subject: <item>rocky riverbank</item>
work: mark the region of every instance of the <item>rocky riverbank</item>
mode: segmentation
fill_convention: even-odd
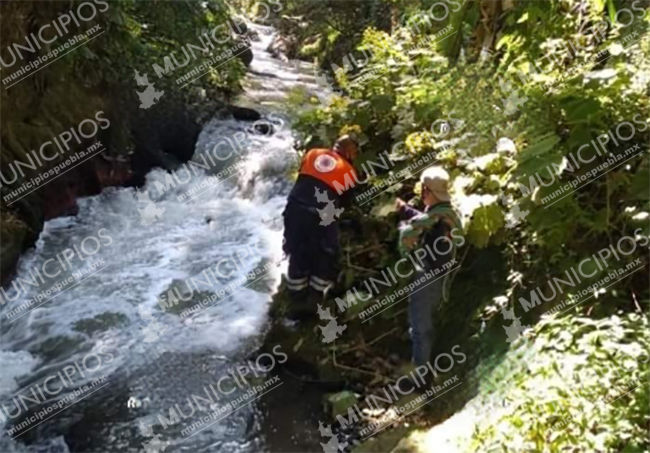
[[[290,303],[282,286],[275,296],[271,312],[271,327],[265,338],[265,349],[271,350],[276,345],[291,353],[281,372],[294,384],[291,399],[302,401],[311,417],[295,421],[306,434],[296,434],[289,449],[282,451],[313,451],[303,449],[313,444],[314,432],[319,443],[337,442],[343,451],[369,452],[408,451],[408,436],[415,427],[421,429],[439,424],[448,419],[478,392],[478,383],[473,375],[486,346],[479,343],[477,336],[467,337],[457,329],[453,332],[444,329],[435,345],[432,362],[441,368],[429,384],[420,390],[404,395],[395,389],[396,381],[406,373],[410,349],[406,304],[397,316],[377,316],[370,322],[364,323],[355,309],[342,313],[337,307],[335,298],[328,299],[320,307],[314,306],[314,318],[300,323],[288,322],[284,316]],[[328,321],[317,316],[317,311],[330,312],[340,327],[344,327],[333,341],[326,337]],[[271,414],[286,413],[282,403],[278,403],[278,394],[263,399]],[[495,337],[487,343],[501,343],[501,332],[485,332],[484,340]],[[319,432],[321,423],[332,431],[332,436],[321,436]],[[454,382],[465,382],[463,387],[455,391],[445,392],[445,388],[452,388]],[[423,394],[426,398],[426,389],[433,389],[429,402],[417,399]],[[378,301],[373,298],[368,304]]]
[[[39,189],[8,198],[2,202],[2,256],[0,273],[3,284],[11,277],[19,255],[34,244],[46,220],[60,216],[75,214],[77,209],[76,198],[97,194],[106,186],[141,185],[147,172],[155,166],[170,169],[193,156],[195,143],[201,128],[200,112],[194,112],[186,105],[171,97],[162,100],[157,109],[143,112],[134,103],[115,105],[95,93],[96,106],[110,124],[106,130],[98,132],[94,141],[102,151],[90,158],[62,169],[56,177],[41,184]],[[2,158],[4,175],[12,175],[8,165],[13,161],[29,162],[29,152],[52,138],[63,122],[48,121],[54,113],[52,106],[63,93],[49,91],[42,104],[23,115],[3,115],[2,127],[3,135]],[[30,179],[48,171],[62,162],[58,160],[40,167],[10,185],[4,185],[2,192],[4,197]],[[85,152],[93,142],[73,143],[62,159]],[[3,93],[3,109],[14,102],[18,110],[21,106],[10,93]],[[93,106],[80,110],[76,117],[82,117],[87,110],[89,118],[94,117]],[[222,107],[217,103],[212,109]]]
[[[141,186],[147,173],[154,167],[171,169],[191,158],[198,135],[205,121],[220,112],[227,114],[226,107],[241,88],[239,82],[244,73],[234,61],[228,64],[233,68],[222,68],[223,79],[216,87],[204,80],[182,90],[174,86],[173,80],[155,78],[151,64],[162,63],[166,55],[156,48],[144,56],[142,49],[148,45],[147,40],[125,34],[124,22],[131,10],[116,6],[83,25],[89,28],[92,24],[108,33],[96,40],[90,40],[80,50],[9,86],[4,86],[0,96],[0,151],[2,179],[2,197],[0,209],[0,283],[5,285],[12,276],[20,254],[34,245],[47,219],[76,214],[78,198],[98,194],[105,186]],[[40,9],[34,2],[15,2],[1,5],[3,18],[13,22],[13,27],[4,27],[0,33],[3,43],[20,42],[33,26],[47,23],[66,11],[63,3]],[[154,106],[143,105],[137,94],[142,92],[138,70],[151,73],[152,87],[162,92]],[[186,38],[184,28],[156,30],[170,42],[178,38],[178,45],[172,48],[180,52]],[[253,59],[249,43],[236,59],[248,66]],[[193,11],[189,20],[197,26],[207,19],[204,12]],[[232,32],[232,43],[238,44],[250,34],[244,27],[242,33]],[[102,117],[100,128],[90,133],[92,118]],[[62,152],[51,160],[46,153],[55,153],[56,149],[48,148],[54,141]],[[90,136],[77,137],[83,127]],[[11,61],[3,48],[3,61]],[[124,57],[116,60],[113,50]],[[162,16],[149,18],[155,23]]]

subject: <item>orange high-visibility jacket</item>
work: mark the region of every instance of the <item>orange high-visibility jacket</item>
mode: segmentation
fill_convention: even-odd
[[[350,163],[342,156],[336,152],[328,149],[312,149],[306,153],[302,160],[299,175],[309,175],[323,182],[337,192],[337,187],[333,184],[336,182],[339,189],[346,186],[346,174],[349,175],[347,179],[354,184],[357,178],[356,171],[351,163]]]

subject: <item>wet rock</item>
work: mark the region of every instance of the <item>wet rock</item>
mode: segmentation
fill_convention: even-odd
[[[237,58],[241,60],[244,65],[248,67],[252,63],[254,55],[249,43],[249,41],[244,41],[239,39],[237,40],[242,46],[244,42],[247,47],[243,50],[238,50],[236,54]]]
[[[266,50],[275,58],[279,59],[283,61],[288,61],[287,55],[289,48],[289,43],[285,37],[277,35],[272,41],[269,45]]]
[[[0,246],[0,284],[4,284],[10,281],[14,274],[14,270],[19,258],[20,254],[26,246],[25,245],[35,241],[37,235],[29,234],[30,226],[25,222],[9,213],[3,213],[3,218],[0,224],[0,230],[3,240]],[[39,232],[43,222],[41,217],[40,223],[36,218],[34,226]]]
[[[245,121],[257,121],[261,119],[261,114],[255,110],[249,108],[236,106],[232,106],[228,109],[232,115],[236,120]]]
[[[245,19],[239,16],[235,16],[228,20],[228,24],[232,32],[236,34],[241,35],[248,33],[248,27],[245,21]]]
[[[260,135],[269,136],[274,134],[275,132],[274,126],[268,122],[264,121],[262,122],[257,122],[253,125],[252,129],[253,131],[256,135]]]
[[[234,40],[237,45],[237,50],[234,51],[236,55],[242,62],[246,67],[249,67],[253,60],[254,56],[251,46],[251,42],[258,42],[260,39],[257,33],[253,31],[246,31],[240,34],[235,36]]]
[[[111,312],[106,312],[91,318],[83,319],[76,322],[73,326],[73,330],[90,335],[100,332],[106,331],[113,327],[123,326],[129,323],[128,317],[121,313]]]
[[[271,369],[276,365],[276,361],[275,360],[272,356],[268,355],[261,354],[257,356],[256,355],[256,359],[255,363],[259,369]],[[261,370],[256,370],[259,371]]]
[[[33,356],[38,356],[45,363],[53,362],[67,356],[68,353],[81,345],[85,342],[85,338],[80,335],[73,336],[57,335],[39,343],[39,344],[31,346],[28,351]]]
[[[244,51],[237,55],[243,63],[245,65],[248,67],[252,63],[253,57],[253,52],[251,48],[248,48]]]
[[[133,184],[140,185],[144,183],[146,175],[153,167],[160,167],[166,169],[173,169],[193,156],[195,145],[202,127],[194,114],[183,106],[182,102],[172,96],[163,96],[155,107],[147,110],[135,109],[134,117],[130,126],[135,148],[133,156]]]

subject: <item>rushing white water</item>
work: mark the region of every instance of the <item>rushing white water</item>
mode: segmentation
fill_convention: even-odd
[[[199,169],[196,175],[177,171],[180,180],[190,180],[161,193],[155,181],[166,183],[171,173],[157,168],[148,173],[145,188],[160,218],[148,217],[150,205],[131,188],[108,188],[97,196],[79,200],[79,215],[48,221],[34,249],[20,259],[17,276],[30,280],[29,272],[91,236],[109,237],[93,256],[73,257],[66,271],[36,288],[27,285],[27,292],[2,307],[0,402],[12,408],[11,399],[17,394],[29,394],[30,388],[69,365],[91,355],[90,369],[102,358],[100,368],[84,377],[73,375],[74,384],[50,399],[54,403],[77,386],[86,385],[103,374],[106,378],[106,387],[82,399],[42,423],[35,421],[14,441],[4,432],[22,418],[8,419],[0,432],[0,451],[138,451],[152,437],[143,437],[138,424],[153,425],[161,441],[170,442],[167,451],[257,451],[264,446],[258,434],[259,420],[252,404],[189,438],[179,432],[197,420],[197,415],[164,430],[156,417],[178,403],[182,409],[185,399],[219,378],[227,367],[239,362],[256,347],[265,324],[271,293],[279,280],[281,253],[281,214],[289,187],[285,175],[296,156],[287,116],[273,115],[274,133],[269,136],[247,135],[244,148],[230,159],[207,170]],[[247,83],[248,89],[242,100],[268,117],[290,88],[299,83],[315,87],[309,65],[282,63],[264,51],[272,36],[261,32],[262,41],[253,44],[255,56]],[[160,311],[158,297],[192,277],[204,279],[201,272],[247,248],[258,252],[241,259],[237,268],[227,263],[222,269],[235,271],[194,296],[185,306],[210,296],[253,270],[264,266],[264,275],[250,279],[231,294],[183,319],[177,311]],[[221,140],[250,129],[251,123],[214,119],[205,126],[196,146],[195,160]],[[49,296],[41,306],[11,315],[11,311],[69,275],[75,278],[69,286]],[[145,332],[149,325],[166,326],[154,341],[146,341]],[[233,171],[215,184],[211,176],[232,167]],[[180,202],[178,197],[200,185],[201,189]],[[81,270],[89,270],[85,276],[73,276]],[[254,25],[256,31],[271,31]]]

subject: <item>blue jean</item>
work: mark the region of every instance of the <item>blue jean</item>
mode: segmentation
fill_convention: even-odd
[[[418,366],[424,365],[429,361],[432,350],[434,338],[433,317],[434,313],[440,306],[443,299],[444,291],[444,283],[448,276],[439,275],[431,277],[414,289],[409,298],[409,308],[410,332],[412,344],[412,362]],[[427,272],[434,273],[429,269],[414,271],[413,278],[413,282],[425,276]]]

